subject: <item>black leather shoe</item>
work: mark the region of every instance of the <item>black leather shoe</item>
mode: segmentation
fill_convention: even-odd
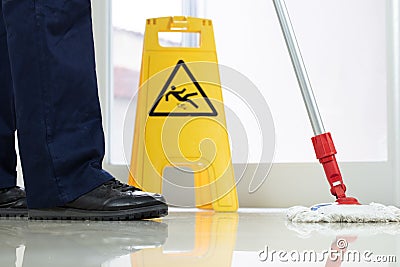
[[[28,215],[26,200],[26,192],[21,188],[16,186],[11,188],[0,189],[0,217],[24,217]]]
[[[144,192],[135,187],[124,184],[117,180],[113,179],[63,206],[47,209],[29,209],[29,219],[58,220],[131,220],[148,219],[162,217],[168,215],[168,207],[165,200],[161,195],[152,193]]]

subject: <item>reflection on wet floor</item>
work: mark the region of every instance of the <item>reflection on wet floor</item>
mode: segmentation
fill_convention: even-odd
[[[283,210],[273,209],[254,209],[242,210],[238,213],[217,213],[204,211],[172,209],[169,216],[159,221],[111,222],[66,222],[11,220],[0,220],[0,266],[22,266],[26,267],[39,266],[102,266],[106,267],[117,266],[142,267],[149,266],[177,267],[216,266],[327,266],[331,267],[344,266],[400,266],[400,224],[293,224],[286,221]]]
[[[119,257],[125,255],[139,251],[144,248],[160,246],[165,243],[168,232],[168,224],[151,221],[142,221],[126,223],[112,222],[75,222],[31,221],[14,219],[10,220],[2,219],[0,223],[0,266],[25,266],[29,267],[34,266],[99,266],[108,261]]]

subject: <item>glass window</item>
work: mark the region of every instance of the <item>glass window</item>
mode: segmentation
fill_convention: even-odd
[[[234,0],[203,1],[159,0],[136,1],[124,0],[112,0],[113,49],[113,97],[111,123],[111,162],[115,164],[126,164],[123,151],[122,136],[124,113],[132,95],[138,85],[141,60],[143,34],[146,18],[179,15],[195,15],[213,20],[219,62],[240,71],[254,82],[267,100],[274,118],[277,143],[276,147],[275,162],[315,162],[315,157],[310,139],[313,135],[276,15],[271,1],[257,0],[252,1]],[[343,161],[387,161],[386,48],[385,1],[369,0],[326,0],[322,6],[319,0],[302,1],[288,0],[286,1],[320,109],[327,130],[331,131],[338,151],[338,160]],[[165,41],[178,43],[184,41],[179,37]]]
[[[146,19],[148,18],[170,16],[171,14],[178,15],[182,14],[182,0],[152,0],[142,1],[120,0],[112,0],[112,51],[113,73],[113,97],[111,106],[110,147],[110,160],[112,164],[126,164],[125,157],[123,147],[123,122],[128,105],[139,84],[139,79],[143,41]],[[178,42],[173,36],[169,42]]]

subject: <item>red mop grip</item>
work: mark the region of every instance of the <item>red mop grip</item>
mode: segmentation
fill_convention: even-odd
[[[326,176],[331,187],[330,192],[338,199],[345,198],[346,187],[343,182],[342,176],[340,172],[339,167],[336,160],[335,155],[337,153],[330,133],[323,133],[325,134],[318,135],[312,138],[314,148],[316,155],[320,162],[323,166]]]

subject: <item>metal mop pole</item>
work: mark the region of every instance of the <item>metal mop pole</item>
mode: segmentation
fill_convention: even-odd
[[[323,134],[325,131],[324,127],[314,95],[302,57],[290,19],[286,6],[284,1],[278,0],[273,0],[275,7],[285,39],[288,48],[292,63],[294,69],[296,74],[303,98],[313,130],[315,135]]]
[[[337,198],[336,202],[340,204],[359,204],[356,198],[346,197],[345,193],[346,189],[335,157],[336,151],[330,133],[325,131],[324,127],[315,98],[301,54],[286,6],[284,0],[273,0],[274,5],[286,43],[297,78],[298,82],[312,127],[315,135],[312,139],[316,155],[322,165],[323,165],[326,176],[331,187],[330,192]]]

